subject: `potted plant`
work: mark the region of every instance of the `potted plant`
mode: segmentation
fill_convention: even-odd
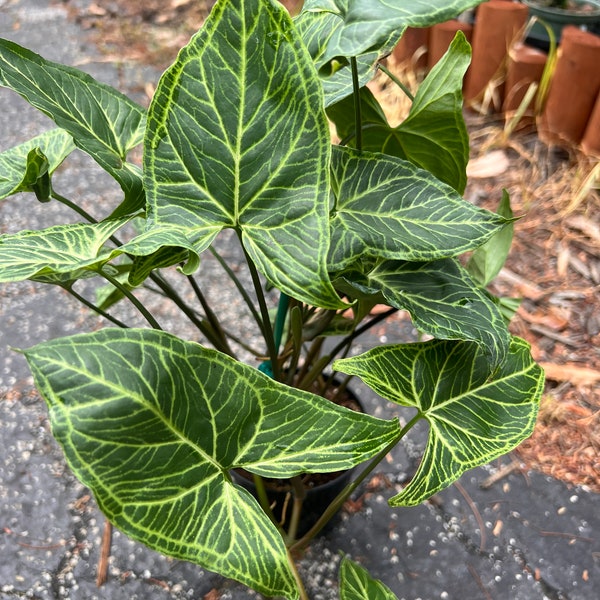
[[[0,81],[53,119],[58,127],[0,155],[2,198],[31,191],[40,202],[63,202],[78,212],[82,222],[0,236],[0,281],[34,280],[57,285],[106,317],[112,327],[48,341],[23,351],[48,407],[53,430],[75,475],[90,488],[106,517],[127,534],[168,555],[195,562],[271,597],[307,598],[293,560],[363,480],[420,419],[428,421],[431,433],[420,465],[409,485],[389,502],[394,507],[418,504],[456,480],[464,471],[506,453],[531,433],[544,378],[525,342],[510,335],[504,313],[509,305],[485,291],[509,250],[512,222],[506,197],[500,215],[480,209],[462,199],[469,143],[462,115],[461,85],[471,52],[461,33],[420,87],[407,120],[392,129],[365,84],[406,27],[432,25],[474,5],[474,0],[439,1],[399,8],[374,0],[349,3],[309,0],[294,21],[279,4],[270,0],[218,0],[205,24],[161,78],[148,112],[114,89],[73,68],[55,64],[7,40],[0,41]],[[122,187],[123,201],[98,220],[59,193],[60,175],[54,171],[76,146],[91,156]],[[263,346],[255,348],[207,297],[201,258],[211,252],[244,300],[261,336]],[[305,535],[295,535],[304,497],[301,474],[344,471],[367,461],[361,475],[343,489]],[[360,335],[401,308],[409,311],[416,327],[432,339],[413,343],[382,344],[354,357],[351,346]],[[336,404],[347,385],[346,375],[361,377],[376,393],[407,408],[406,422],[378,419]],[[142,287],[173,303],[192,327],[201,344],[166,332],[143,301]],[[344,561],[340,574],[342,599],[394,597],[353,562]],[[263,482],[268,478],[291,480],[290,527],[285,531],[273,517]],[[251,281],[249,288],[213,242],[225,229],[233,231]],[[148,322],[148,328],[130,328],[112,313],[116,302],[130,301]],[[95,276],[109,283],[111,292],[96,300],[81,293],[79,281]],[[258,501],[231,478],[236,468],[253,474]],[[237,358],[240,347],[259,356],[259,368]],[[143,142],[143,166],[129,161],[130,152]],[[343,140],[332,146],[326,110]],[[459,257],[472,253],[465,267]]]
[[[549,35],[544,23],[550,28],[557,42],[561,39],[562,29],[567,25],[584,26],[590,29],[596,28],[600,23],[600,0],[521,0],[528,7],[530,16],[537,17],[541,22],[534,23],[528,34],[528,41],[533,44],[545,50],[549,49]]]

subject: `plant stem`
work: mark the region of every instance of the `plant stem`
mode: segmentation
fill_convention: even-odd
[[[411,101],[414,101],[414,96],[404,83],[403,83],[388,69],[382,64],[378,64],[378,68],[388,76],[405,94]]]
[[[361,103],[359,83],[357,60],[356,57],[351,57],[351,64],[354,102],[355,122],[356,144],[357,150],[361,152],[363,146],[362,139],[362,124]]]
[[[207,319],[212,328],[218,337],[218,349],[232,357],[235,358],[235,356],[229,345],[227,338],[221,325],[216,315],[208,303],[197,282],[192,275],[188,275],[187,278],[190,283],[195,294],[203,308]]]
[[[65,286],[60,286],[77,300],[82,304],[113,323],[119,327],[124,328],[129,328],[129,326],[125,324],[121,321],[108,313],[81,295],[77,292],[69,285]]]
[[[278,362],[277,349],[275,346],[275,342],[273,330],[270,319],[269,313],[258,272],[252,260],[244,248],[244,252],[251,276],[254,288],[260,309],[261,317],[260,321],[262,325],[261,330],[267,346],[268,355],[271,362],[273,377],[277,382],[279,379],[280,371]]]
[[[136,296],[116,279],[101,269],[98,271],[105,279],[126,296],[154,329],[163,330],[150,312]]]
[[[238,290],[249,309],[255,321],[261,330],[262,332],[262,323],[260,315],[256,309],[253,299],[251,298],[243,284],[225,261],[214,248],[210,245],[209,250],[225,271]]]
[[[82,208],[70,200],[52,190],[51,197],[64,205],[68,207],[77,213],[89,222],[92,223],[97,223],[97,220],[94,218]]]
[[[298,587],[300,600],[310,600],[303,582],[300,576],[295,562],[293,558],[292,553],[288,550],[287,554],[288,562]]]
[[[341,508],[346,501],[350,496],[364,480],[377,466],[407,433],[422,417],[421,413],[417,413],[402,429],[396,438],[391,443],[372,459],[369,464],[356,479],[345,487],[331,503],[310,530],[300,539],[289,548],[290,553],[303,550],[328,522]]]
[[[333,358],[354,340],[375,325],[398,311],[398,309],[393,307],[388,310],[375,316],[368,322],[362,326],[356,329],[342,340],[329,354]]]
[[[300,476],[295,476],[290,479],[293,492],[293,506],[289,529],[288,527],[287,539],[290,544],[294,542],[297,535],[303,503],[306,496],[306,491],[304,485]]]

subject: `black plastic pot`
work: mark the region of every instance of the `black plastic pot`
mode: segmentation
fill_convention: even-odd
[[[591,31],[595,31],[600,24],[600,0],[572,0],[579,5],[587,5],[590,9],[584,12],[546,6],[538,0],[521,0],[529,9],[530,16],[536,16],[553,30],[557,42],[561,40],[562,30],[566,25],[584,26]],[[549,38],[546,29],[540,22],[536,22],[531,29],[527,38],[528,43],[546,51],[549,47]]]
[[[354,473],[354,469],[333,474],[334,478],[324,483],[304,488],[306,495],[302,505],[302,510],[298,528],[297,537],[304,535],[315,523],[329,505],[336,497],[351,481]],[[265,479],[265,485],[268,498],[274,515],[277,521],[281,523],[284,530],[288,530],[290,517],[292,512],[293,498],[292,488],[288,480],[277,480],[277,488],[272,488],[272,480]],[[234,481],[249,491],[253,496],[257,497],[256,488],[250,474],[245,472],[231,471],[232,477]],[[337,516],[329,521],[327,525],[322,531],[326,531],[333,523]]]
[[[304,483],[305,495],[302,506],[302,510],[296,537],[301,537],[313,526],[325,510],[344,488],[351,482],[356,469],[324,474],[306,474],[301,477]],[[277,521],[281,523],[284,530],[288,530],[293,504],[293,492],[291,482],[285,479],[264,479],[265,486],[272,511]],[[241,470],[230,471],[234,481],[249,491],[254,497],[258,497],[252,474]],[[351,390],[345,389],[348,402],[342,403],[364,413],[364,408]],[[329,520],[328,525],[322,531],[326,531],[336,518]]]

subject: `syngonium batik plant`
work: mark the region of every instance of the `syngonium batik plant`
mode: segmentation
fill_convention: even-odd
[[[0,236],[0,281],[30,280],[58,285],[104,315],[115,327],[44,342],[24,352],[49,410],[53,430],[74,473],[91,488],[103,512],[118,528],[162,553],[194,562],[237,580],[268,596],[307,597],[292,558],[359,483],[350,485],[306,536],[296,540],[294,517],[287,533],[271,520],[268,508],[231,480],[231,469],[242,468],[254,475],[260,491],[262,478],[292,478],[295,510],[302,505],[299,474],[344,470],[369,460],[368,474],[418,420],[427,420],[430,435],[419,469],[407,487],[388,502],[394,507],[418,504],[456,480],[465,470],[487,462],[510,450],[531,433],[543,379],[526,343],[510,336],[500,303],[483,288],[498,270],[510,244],[511,215],[480,210],[462,199],[469,145],[461,111],[461,84],[471,53],[461,33],[419,88],[407,119],[392,128],[366,83],[407,26],[425,26],[450,18],[478,2],[474,0],[389,2],[381,0],[309,0],[294,20],[272,0],[218,0],[208,19],[161,78],[148,112],[118,92],[75,69],[52,63],[10,41],[0,41],[0,81],[50,117],[58,127],[0,155],[0,197],[32,191],[41,202],[60,201],[77,210],[84,222]],[[235,359],[239,338],[205,294],[201,256],[211,251],[238,288],[263,337],[261,370]],[[98,221],[57,191],[61,174],[52,174],[76,147],[89,155],[122,186],[122,202]],[[407,425],[350,411],[314,393],[332,380],[323,372],[359,376],[379,395],[408,409]],[[408,310],[416,327],[433,339],[424,342],[385,344],[348,359],[351,344],[361,333],[399,309]],[[180,339],[162,329],[137,292],[147,286],[175,303],[203,343]],[[393,594],[354,563],[342,562],[340,592],[343,599],[392,598]],[[255,290],[247,290],[213,243],[225,228],[236,233]],[[152,327],[131,329],[110,313],[116,301],[132,301]],[[100,301],[82,297],[77,281],[93,276],[110,281],[113,292]],[[121,244],[121,229],[132,221],[144,223],[134,237]],[[273,323],[265,285],[279,292],[278,310]],[[143,168],[127,160],[131,150],[143,142]],[[327,116],[334,122],[342,143],[332,146]],[[191,305],[181,286],[192,286],[199,306]],[[466,268],[458,256],[474,252]],[[389,308],[372,316],[375,303]]]

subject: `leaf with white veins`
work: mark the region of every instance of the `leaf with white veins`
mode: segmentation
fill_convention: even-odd
[[[193,37],[161,79],[149,111],[148,132],[145,143],[146,184],[149,204],[149,242],[156,250],[163,236],[188,239],[179,246],[191,248],[198,254],[205,250],[220,230],[227,228],[237,229],[248,254],[269,282],[289,295],[310,304],[332,308],[342,306],[329,280],[325,263],[329,240],[328,217],[328,185],[329,133],[320,83],[315,68],[285,9],[266,0],[250,3],[233,0],[217,4],[200,32]]]
[[[336,361],[333,368],[345,373],[358,376],[380,395],[401,405],[416,408],[419,416],[429,422],[430,430],[427,446],[417,472],[407,487],[389,501],[391,506],[412,506],[417,505],[454,482],[466,470],[485,464],[510,451],[530,435],[534,426],[544,382],[544,372],[531,358],[529,344],[514,337],[504,363],[495,368],[476,344],[437,340],[421,343],[379,347],[357,357]]]
[[[332,238],[329,260],[329,271],[341,270],[361,257],[421,261],[429,261],[458,255],[481,245],[508,222],[504,217],[476,207],[462,199],[450,186],[441,182],[429,173],[400,158],[375,153],[359,152],[349,148],[335,146],[332,158],[333,178],[336,198],[335,215],[331,222]]]
[[[349,468],[377,454],[400,435],[398,422],[381,420],[345,409],[317,396],[278,383],[252,368],[217,352],[163,332],[147,329],[107,329],[43,343],[25,351],[37,385],[49,405],[53,433],[64,449],[69,465],[84,484],[91,488],[107,517],[125,533],[168,555],[188,560],[247,584],[267,596],[297,597],[297,588],[289,567],[282,537],[253,498],[230,480],[229,470],[240,467],[263,476],[285,478],[304,472],[331,472]]]

